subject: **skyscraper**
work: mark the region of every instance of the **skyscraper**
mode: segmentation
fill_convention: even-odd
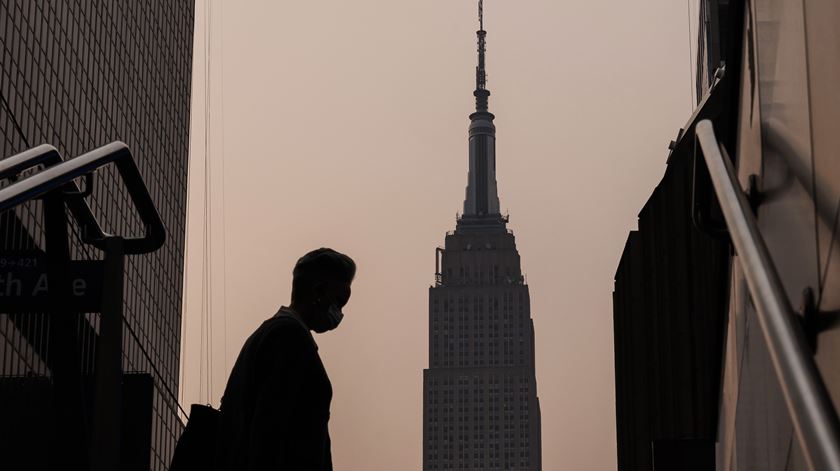
[[[500,213],[495,171],[495,116],[487,110],[490,93],[486,87],[485,46],[486,35],[480,3],[480,29],[478,33],[478,65],[476,71],[476,111],[470,115],[469,140],[469,171],[463,213],[457,220],[456,229],[446,235],[445,246],[436,250],[436,281],[429,294],[429,368],[424,370],[423,467],[424,471],[481,469],[496,470],[541,470],[541,438],[540,411],[535,374],[534,329],[530,313],[529,291],[521,271],[520,258],[512,231],[507,228],[508,218]]]
[[[140,456],[127,457],[129,450],[123,450],[123,458],[135,460],[121,469],[166,469],[182,425],[177,412],[189,138],[194,2],[190,0],[154,0],[139,2],[75,0],[48,2],[0,0],[0,159],[44,143],[56,147],[67,160],[118,139],[128,144],[167,229],[167,241],[161,249],[148,255],[128,257],[125,268],[123,371],[146,377],[144,428],[133,429]],[[23,401],[0,400],[3,465],[16,470],[9,462],[11,452],[26,455],[28,469],[40,469],[50,452],[49,391],[52,360],[48,346],[49,316],[43,313],[8,313],[0,302],[0,392],[25,397]],[[106,232],[133,237],[143,232],[127,192],[114,167],[105,167],[97,172],[88,202]],[[32,201],[0,215],[0,255],[25,250],[40,251],[45,247],[42,202]],[[87,312],[78,319],[79,364],[82,374],[90,378],[99,314]],[[70,235],[72,258],[86,260],[101,258],[101,253]],[[11,436],[40,452],[8,450]],[[67,469],[77,469],[73,457],[63,456]],[[44,391],[44,401],[39,397],[26,391]],[[90,404],[79,405],[89,411]]]

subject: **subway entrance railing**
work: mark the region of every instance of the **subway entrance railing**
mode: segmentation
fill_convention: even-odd
[[[151,416],[151,381],[141,375],[124,375],[122,370],[123,302],[125,256],[147,254],[158,250],[166,239],[166,230],[128,147],[122,142],[114,142],[65,162],[54,147],[43,145],[0,161],[0,179],[12,182],[0,190],[0,214],[30,201],[41,200],[44,235],[43,247],[35,250],[17,251],[4,250],[0,255],[0,312],[25,316],[29,313],[46,313],[49,320],[48,356],[50,411],[46,424],[52,430],[43,430],[47,448],[43,450],[50,458],[50,466],[98,471],[148,468],[149,456],[136,457],[137,451],[125,446],[124,436],[138,433],[122,423],[126,410],[125,404],[146,403]],[[144,233],[137,238],[105,233],[86,200],[91,194],[96,170],[108,165],[115,166],[141,221]],[[99,313],[98,328],[90,326],[96,339],[93,378],[83,377],[79,360],[78,317],[84,313]],[[81,242],[103,251],[102,260],[75,260],[71,258],[68,213],[80,230]],[[6,423],[8,434],[14,434],[14,424]],[[126,454],[132,455],[132,465],[126,466]],[[25,179],[18,178],[24,172],[33,173]],[[28,380],[27,386],[37,385],[40,381]],[[84,178],[84,190],[75,182]],[[147,391],[139,401],[137,391]],[[140,430],[140,441],[149,441]]]

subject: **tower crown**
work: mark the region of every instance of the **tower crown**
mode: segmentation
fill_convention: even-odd
[[[479,20],[480,28],[477,32],[478,42],[478,64],[476,68],[476,87],[474,94],[476,101],[476,111],[470,115],[469,140],[469,170],[463,216],[459,222],[459,229],[466,229],[470,227],[484,227],[491,226],[502,228],[507,220],[500,215],[496,176],[495,135],[494,115],[488,111],[488,99],[491,93],[487,89],[486,58],[486,39],[487,33],[484,29],[483,0],[479,0]]]

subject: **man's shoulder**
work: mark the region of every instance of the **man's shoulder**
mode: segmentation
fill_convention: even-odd
[[[257,330],[257,332],[264,336],[268,335],[272,336],[279,335],[284,336],[288,335],[291,336],[306,335],[307,333],[305,329],[298,321],[293,318],[285,316],[275,316],[264,321]]]
[[[303,345],[312,345],[310,333],[296,319],[286,316],[275,316],[263,322],[254,334],[260,339],[260,344],[264,344],[268,343],[277,345],[278,343],[290,348],[294,348]]]

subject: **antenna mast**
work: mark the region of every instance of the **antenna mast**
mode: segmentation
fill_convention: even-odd
[[[477,33],[478,39],[478,65],[476,69],[476,90],[474,94],[476,98],[476,103],[477,111],[482,112],[486,112],[488,108],[488,101],[489,93],[486,89],[486,81],[487,77],[485,60],[486,46],[486,34],[483,21],[484,17],[483,0],[479,0],[479,18],[480,28]]]
[[[477,33],[478,37],[478,50],[479,54],[477,72],[477,83],[476,90],[484,90],[486,87],[486,72],[485,63],[486,41],[485,42],[486,34],[483,25],[483,0],[479,0],[479,15],[480,29]]]

